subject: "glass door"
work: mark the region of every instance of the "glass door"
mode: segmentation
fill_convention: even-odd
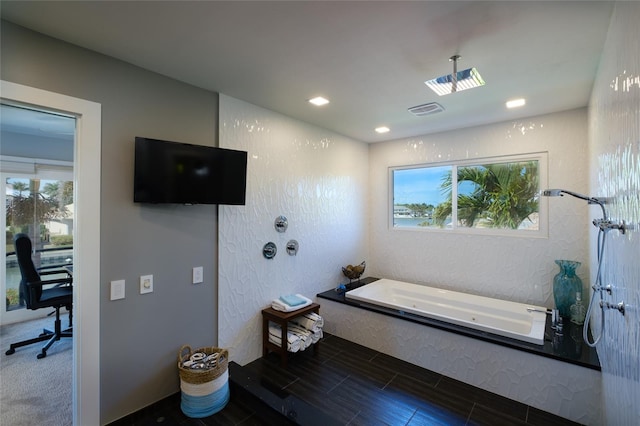
[[[19,286],[21,278],[13,245],[13,237],[19,233],[27,234],[31,239],[34,252],[32,257],[37,268],[43,271],[61,270],[65,267],[73,265],[73,181],[62,179],[47,179],[40,176],[23,176],[3,173],[2,180],[5,187],[4,225],[5,231],[3,246],[5,250],[4,275],[5,279],[2,291],[5,296],[4,313],[3,317],[11,322],[44,315],[42,311],[32,311],[26,310],[25,302]],[[52,279],[63,275],[47,275]]]
[[[73,222],[74,218],[73,161],[73,151],[75,135],[75,118],[42,111],[33,110],[1,104],[0,127],[2,142],[0,149],[0,181],[5,195],[0,198],[0,225],[5,232],[0,232],[0,254],[4,260],[0,262],[0,293],[4,300],[0,308],[0,325],[47,315],[47,310],[26,310],[25,296],[20,291],[21,276],[13,246],[13,236],[19,233],[27,234],[32,241],[34,262],[37,268],[50,271],[57,270],[73,264]],[[47,278],[57,278],[63,275],[47,275]]]

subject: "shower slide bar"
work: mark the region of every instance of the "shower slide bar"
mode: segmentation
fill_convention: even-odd
[[[611,201],[608,199],[601,199],[589,196],[562,189],[549,189],[542,191],[542,196],[552,197],[568,195],[587,201],[588,204],[598,204],[602,210],[603,218],[594,220],[593,224],[598,230],[597,261],[598,265],[595,282],[592,288],[594,291],[588,305],[586,317],[583,329],[583,338],[586,344],[591,347],[595,347],[602,337],[605,331],[605,310],[614,309],[625,316],[625,306],[624,301],[617,303],[613,303],[604,300],[604,292],[612,295],[612,289],[611,285],[603,286],[601,283],[602,262],[604,255],[606,234],[612,230],[617,230],[623,234],[627,231],[635,228],[626,224],[624,220],[620,223],[613,222],[608,218],[604,204]],[[591,318],[591,314],[597,293],[600,295],[600,300],[599,305],[602,312],[601,319],[601,329],[600,334],[592,343],[588,338],[589,323]]]

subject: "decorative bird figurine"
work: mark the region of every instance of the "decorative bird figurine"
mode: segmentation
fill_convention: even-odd
[[[359,280],[364,271],[366,266],[366,262],[364,261],[360,264],[355,266],[350,264],[345,267],[342,267],[342,271],[345,276],[350,280]]]

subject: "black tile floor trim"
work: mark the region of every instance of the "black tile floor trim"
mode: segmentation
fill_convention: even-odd
[[[261,425],[290,425],[329,426],[335,424],[353,426],[397,425],[410,426],[434,425],[549,426],[571,426],[579,424],[563,418],[469,385],[335,336],[325,333],[319,354],[309,350],[291,355],[286,369],[281,367],[279,358],[273,353],[242,366],[230,361],[229,368],[231,399],[224,409],[212,416],[200,419],[190,419],[180,409],[180,393],[175,394],[111,424],[116,426],[131,425],[236,425],[240,426]]]

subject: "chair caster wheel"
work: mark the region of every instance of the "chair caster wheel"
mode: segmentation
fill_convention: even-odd
[[[11,355],[11,354],[15,353],[15,349],[11,348],[8,350],[7,350],[5,354],[7,355]]]
[[[47,353],[46,355],[46,352],[43,352],[37,355],[37,359],[41,359],[45,357],[46,357]]]

